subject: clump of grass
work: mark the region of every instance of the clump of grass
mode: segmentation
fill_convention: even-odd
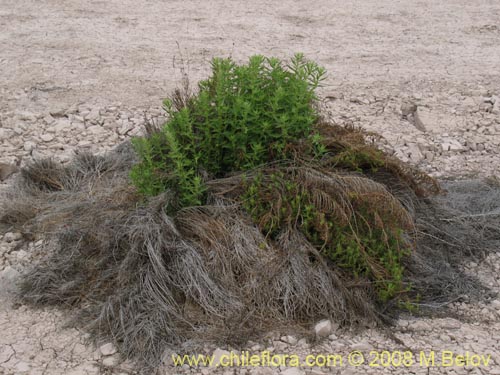
[[[164,102],[169,119],[163,127],[151,132],[147,138],[134,138],[133,143],[142,161],[133,167],[131,177],[141,193],[147,196],[154,196],[167,190],[176,194],[176,202],[166,209],[172,213],[184,207],[204,205],[209,197],[207,182],[233,174],[254,170],[270,163],[286,163],[297,166],[308,164],[310,169],[319,168],[318,173],[338,171],[373,175],[384,170],[398,179],[403,175],[412,188],[419,189],[422,185],[396,161],[390,159],[379,150],[365,141],[365,134],[355,129],[343,129],[323,121],[317,108],[315,90],[325,76],[325,70],[298,53],[288,65],[277,59],[253,56],[247,65],[238,65],[230,59],[214,59],[212,63],[212,76],[199,84],[199,91],[195,96],[186,90],[177,90],[172,97]],[[325,258],[357,277],[365,277],[375,284],[380,300],[385,301],[403,294],[409,287],[403,283],[402,257],[409,255],[411,245],[404,236],[411,228],[411,221],[402,206],[398,206],[398,215],[394,216],[396,200],[385,191],[359,193],[357,188],[342,185],[332,186],[326,191],[321,188],[326,182],[317,176],[314,183],[298,179],[278,167],[265,180],[255,179],[241,195],[243,206],[268,239],[275,240],[288,228],[297,229]],[[370,185],[370,181],[365,179],[364,184]]]
[[[242,67],[227,59],[214,59],[212,77],[200,83],[198,94],[178,89],[165,105],[171,117],[162,128],[148,127],[148,137],[132,140],[136,154],[128,143],[103,156],[80,153],[67,167],[45,159],[26,166],[0,209],[0,222],[16,227],[34,238],[44,236],[52,248],[48,256],[25,274],[19,298],[36,305],[59,305],[76,308],[78,325],[84,325],[96,339],[113,340],[125,357],[136,360],[147,374],[160,364],[166,346],[195,350],[209,342],[240,345],[264,332],[290,325],[306,326],[326,316],[344,325],[388,322],[395,305],[416,306],[418,292],[426,305],[446,303],[465,293],[480,295],[484,289],[475,279],[465,277],[458,266],[463,258],[474,255],[486,238],[498,248],[498,185],[481,196],[485,203],[475,211],[463,208],[472,200],[455,192],[455,207],[432,196],[440,188],[434,179],[380,152],[360,129],[336,126],[322,119],[316,107],[314,90],[324,75],[325,70],[297,55],[290,64],[258,56]]]

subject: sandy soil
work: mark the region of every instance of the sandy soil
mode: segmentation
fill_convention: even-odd
[[[500,4],[495,0],[466,1],[462,0],[428,1],[287,1],[144,1],[130,0],[86,1],[48,1],[2,0],[0,9],[1,45],[2,105],[12,109],[68,105],[83,101],[109,102],[118,101],[128,105],[156,104],[179,80],[179,60],[182,55],[194,80],[204,77],[212,56],[231,56],[240,61],[256,53],[284,57],[301,51],[327,68],[330,74],[327,88],[333,92],[357,90],[374,94],[409,95],[416,92],[438,96],[456,92],[497,90],[500,85],[500,50],[498,46],[500,35]],[[31,101],[21,101],[15,94],[27,90]]]
[[[299,51],[327,68],[329,75],[321,92],[331,116],[337,123],[350,123],[380,132],[387,140],[387,146],[401,158],[421,166],[436,176],[454,176],[467,174],[500,175],[500,98],[500,2],[496,0],[435,0],[293,1],[162,1],[158,0],[58,1],[0,0],[0,162],[40,155],[57,155],[64,161],[74,149],[110,147],[134,133],[133,128],[140,125],[143,111],[157,117],[160,101],[180,82],[183,67],[193,82],[206,77],[212,56],[231,56],[240,62],[255,53],[287,58]],[[64,314],[53,310],[36,311],[15,304],[8,293],[18,275],[29,262],[35,244],[25,244],[25,253],[19,253],[18,241],[0,236],[0,374],[86,374],[130,372],[127,366],[115,366],[119,361],[84,343],[84,333],[63,328]],[[494,305],[470,304],[456,308],[469,309],[474,319],[467,323],[441,321],[402,322],[396,331],[413,348],[455,349],[493,352],[497,362],[490,368],[470,368],[436,369],[436,373],[500,374],[500,303]],[[398,346],[374,334],[359,337],[349,336],[342,340],[332,339],[323,351],[350,348],[365,343],[364,349],[372,347],[382,350]],[[492,256],[485,264],[471,267],[495,290],[499,291],[500,256]],[[415,119],[403,119],[401,109],[406,103],[418,105],[418,116],[424,130],[415,126]],[[386,373],[407,374],[407,370],[393,369]],[[425,369],[412,369],[413,373],[430,373]],[[183,372],[199,373],[197,368]],[[177,373],[171,367],[165,373]]]

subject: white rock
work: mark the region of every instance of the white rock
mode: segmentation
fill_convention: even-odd
[[[409,328],[415,331],[426,331],[431,329],[431,328],[428,323],[425,322],[421,320],[419,320],[412,323],[411,323]]]
[[[434,153],[430,151],[425,151],[424,154],[425,158],[428,162],[432,162],[434,159]]]
[[[56,124],[51,127],[50,130],[56,133],[58,133],[67,132],[71,127],[71,122],[66,118],[60,118],[56,123]]]
[[[281,337],[281,340],[286,343],[293,346],[297,344],[298,341],[294,336],[289,335]]]
[[[49,114],[47,114],[44,118],[45,123],[49,125],[51,124],[56,120]]]
[[[24,141],[23,149],[28,152],[29,152],[35,149],[36,147],[36,143],[31,141],[26,141],[25,143]]]
[[[426,110],[421,107],[418,107],[414,114],[414,124],[417,129],[423,132],[425,132],[435,120],[430,112]]]
[[[12,134],[12,130],[3,128],[0,128],[0,141],[6,140],[10,138]]]
[[[279,352],[283,352],[287,349],[288,345],[288,344],[282,341],[273,341],[273,345],[276,351]]]
[[[12,129],[14,133],[18,135],[22,135],[24,133],[25,129],[21,124],[20,125],[13,128]]]
[[[28,253],[24,250],[19,250],[16,255],[16,257],[17,259],[22,261],[23,260],[27,259],[28,257]]]
[[[59,117],[64,115],[66,111],[62,104],[60,106],[56,105],[49,110],[50,115],[52,116]]]
[[[96,135],[100,135],[106,132],[104,128],[98,125],[94,125],[89,127],[88,126],[87,131],[91,134]]]
[[[212,357],[213,355],[213,361],[212,366],[216,366],[221,363],[220,362],[224,355],[224,359],[226,362],[231,353],[228,351],[218,348],[213,352]]]
[[[408,149],[407,154],[408,152],[408,156],[412,161],[417,162],[421,161],[424,157],[419,148],[418,145],[414,144],[411,144]]]
[[[54,139],[54,135],[52,134],[43,134],[39,137],[45,142],[49,142],[53,140]]]
[[[330,320],[322,320],[315,325],[314,329],[316,336],[321,337],[325,337],[329,336],[332,332],[333,329],[332,324]]]
[[[16,364],[15,369],[17,370],[16,373],[25,373],[29,371],[30,371],[31,367],[28,363],[21,361]]]
[[[451,141],[450,144],[449,150],[457,152],[464,151],[464,148],[460,142],[456,141]]]
[[[100,114],[98,109],[97,108],[93,108],[85,117],[85,120],[92,122],[94,122],[94,123],[100,120]]]
[[[2,345],[1,347],[0,345],[0,363],[4,363],[6,362],[15,354],[14,351],[11,346],[6,345]]]
[[[491,110],[491,113],[496,115],[500,115],[500,101],[498,100],[497,99]]]
[[[26,121],[34,121],[36,120],[36,116],[32,113],[27,111],[16,111],[15,115],[21,120]]]
[[[108,356],[105,358],[104,358],[102,362],[105,367],[114,367],[118,365],[119,363],[119,356],[117,355],[111,355],[113,356]]]
[[[22,237],[21,233],[17,232],[13,233],[14,232],[7,232],[4,236],[4,242],[5,240],[8,244],[9,243],[20,240]]]
[[[250,373],[252,375],[274,375],[278,374],[278,372],[269,367],[255,367],[254,369],[253,367]]]
[[[99,347],[99,349],[102,355],[107,356],[109,356],[114,354],[118,351],[117,350],[113,343],[107,343],[103,345]]]
[[[492,301],[491,304],[492,308],[498,311],[500,311],[500,300],[497,299],[497,300]]]
[[[295,367],[291,367],[293,368],[289,368],[281,372],[282,375],[304,375],[305,373],[305,372]]]
[[[126,120],[124,120],[121,126],[119,130],[118,128],[118,133],[121,135],[125,135],[131,131],[134,127],[134,124],[131,123]]]
[[[364,351],[369,351],[373,349],[373,346],[370,344],[366,342],[359,342],[361,343],[356,343],[351,346],[352,351],[353,350]]]

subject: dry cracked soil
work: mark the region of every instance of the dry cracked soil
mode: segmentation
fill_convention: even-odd
[[[162,122],[161,99],[180,83],[184,71],[193,82],[206,77],[213,56],[231,56],[240,63],[255,53],[286,58],[299,51],[327,68],[329,75],[321,92],[325,109],[336,123],[356,125],[382,134],[385,148],[402,159],[419,166],[436,177],[500,176],[500,2],[496,0],[399,0],[246,1],[110,0],[106,1],[48,0],[0,0],[0,177],[2,190],[12,182],[6,167],[48,155],[65,163],[76,149],[105,150],[140,132],[146,117]],[[450,308],[467,318],[442,317],[431,319],[402,318],[389,336],[375,329],[357,333],[327,327],[327,338],[314,344],[299,336],[272,336],[261,343],[249,343],[248,351],[256,352],[268,349],[276,353],[294,353],[303,357],[309,353],[342,353],[358,350],[369,356],[370,351],[411,351],[491,354],[489,365],[384,367],[362,366],[291,368],[282,367],[242,368],[175,368],[168,363],[159,371],[165,374],[329,374],[500,374],[500,298],[490,302],[470,301],[453,303]],[[18,233],[9,232],[0,234],[0,374],[128,374],[134,371],[130,363],[122,362],[112,346],[105,343],[91,344],[84,332],[65,327],[67,312],[54,309],[36,310],[19,304],[11,295],[22,271],[43,256],[43,242],[25,242]],[[466,265],[467,271],[480,277],[494,292],[500,292],[500,253],[496,252],[483,262]],[[207,348],[208,353],[215,351],[219,356],[231,348]]]

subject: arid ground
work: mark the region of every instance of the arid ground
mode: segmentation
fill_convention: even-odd
[[[499,0],[343,1],[244,1],[110,0],[106,1],[0,0],[0,162],[12,163],[20,159],[23,164],[34,157],[53,156],[65,163],[75,150],[83,148],[102,151],[139,132],[146,116],[162,122],[161,100],[180,83],[184,71],[194,85],[208,74],[212,56],[232,57],[240,63],[255,54],[287,58],[300,51],[326,68],[329,76],[320,91],[326,111],[334,122],[360,126],[384,135],[387,150],[439,177],[500,176],[500,4]],[[385,368],[272,368],[223,370],[190,368],[175,369],[166,364],[164,373],[287,374],[359,373],[382,374],[500,374],[500,299],[487,303],[475,301],[458,302],[451,307],[470,317],[463,322],[451,317],[435,319],[402,319],[393,331],[398,341],[372,329],[360,334],[338,331],[318,345],[286,338],[248,345],[255,352],[271,347],[276,353],[291,353],[402,350],[403,345],[411,350],[469,352],[493,355],[489,366]],[[17,304],[10,292],[23,269],[44,255],[41,242],[27,243],[16,233],[0,233],[0,374],[124,374],[132,372],[107,345],[98,349],[85,341],[85,333],[64,327],[66,312],[52,309],[36,310]],[[498,293],[500,289],[500,253],[495,253],[480,264],[472,263],[466,267]],[[8,178],[0,186],[4,190],[12,181]]]

